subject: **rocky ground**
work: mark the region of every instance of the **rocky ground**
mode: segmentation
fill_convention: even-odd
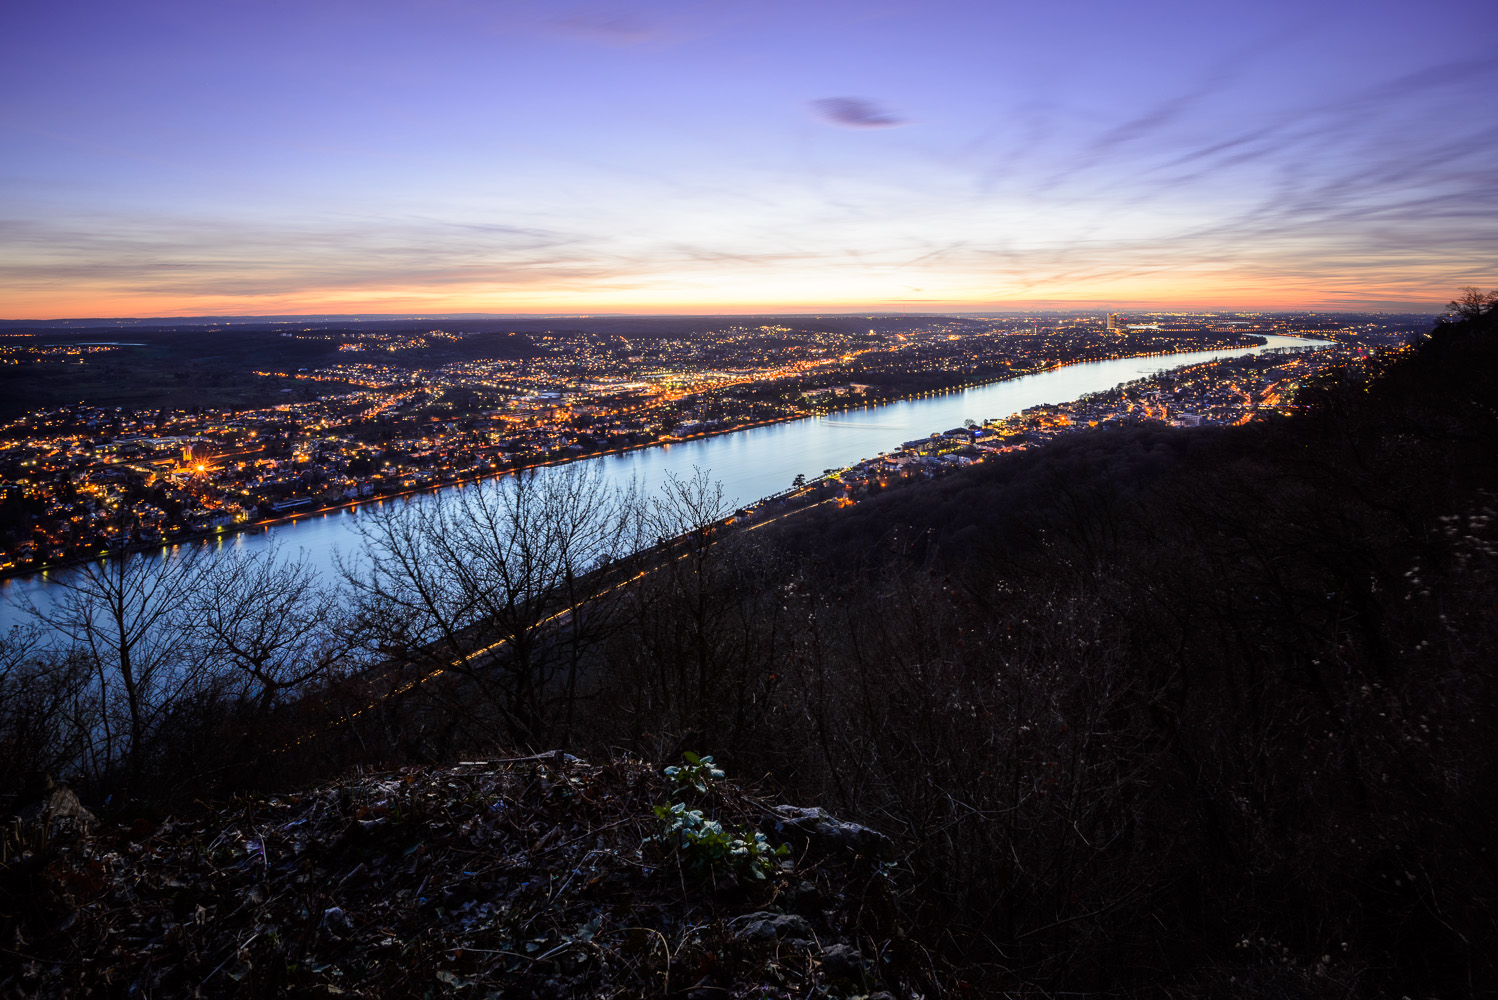
[[[824,813],[761,802],[705,762],[666,769],[626,758],[597,764],[553,754],[357,776],[295,794],[244,798],[155,821],[100,825],[63,789],[49,789],[7,826],[0,884],[0,993],[6,996],[359,996],[788,998],[933,996],[941,992],[925,949],[901,933],[900,868],[885,837]]]

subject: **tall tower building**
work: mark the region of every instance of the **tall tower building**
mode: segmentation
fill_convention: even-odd
[[[1107,313],[1106,329],[1110,332],[1118,332],[1121,328],[1119,314],[1113,313]]]

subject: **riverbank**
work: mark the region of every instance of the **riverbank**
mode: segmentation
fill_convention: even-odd
[[[477,476],[450,479],[427,485],[364,497],[271,519],[217,527],[211,530],[184,534],[159,542],[143,542],[121,547],[100,550],[96,555],[0,571],[0,581],[37,575],[76,567],[100,559],[121,554],[127,555],[169,550],[180,545],[209,542],[247,534],[256,534],[313,517],[357,509],[368,505],[412,496],[434,494],[445,489],[477,484],[536,469],[572,464],[577,462],[623,455],[638,451],[806,419],[818,414],[796,414],[719,429],[664,441],[656,441],[524,465]]]
[[[1093,367],[1106,374],[1095,383],[1062,377],[1062,385],[1041,394],[1057,402],[1137,376],[1138,362],[1154,358],[1221,356],[1224,352],[1262,350],[1272,341],[1254,335],[1255,346],[1148,353],[1107,360],[1058,363],[885,400],[824,407],[727,428],[714,428],[684,437],[532,463],[517,469],[503,470],[354,499],[280,517],[184,535],[167,542],[131,545],[127,552],[162,551],[175,545],[208,543],[241,536],[266,535],[271,529],[302,525],[367,505],[485,481],[515,472],[594,460],[618,462],[620,482],[645,469],[646,463],[631,458],[655,449],[668,454],[683,446],[696,446],[700,454],[677,453],[665,463],[688,475],[693,465],[725,472],[738,507],[783,490],[799,472],[812,478],[825,467],[842,467],[899,442],[894,433],[925,435],[941,426],[952,426],[961,420],[945,413],[953,407],[935,402],[977,391],[1000,392],[1000,399],[974,405],[1005,414],[1032,404],[1029,398],[1008,400],[998,387],[1027,384],[1027,380],[1058,378],[1062,372]],[[826,429],[813,418],[870,411],[902,417],[910,426],[875,425],[860,417],[865,433],[860,434],[839,422],[840,443],[834,448],[825,440],[802,440]],[[0,574],[0,581],[15,585],[33,581],[43,584],[48,575],[101,557],[95,556],[17,568]],[[764,432],[812,421],[807,434],[761,436]],[[327,548],[327,538],[311,539],[310,549]]]
[[[964,384],[941,390],[930,390],[906,396],[898,396],[867,403],[837,407],[819,407],[814,410],[704,431],[699,433],[527,464],[476,476],[456,478],[409,489],[376,494],[270,519],[216,527],[211,530],[187,533],[162,542],[144,542],[101,550],[94,556],[37,564],[0,571],[0,581],[64,570],[122,553],[126,555],[168,550],[184,544],[205,543],[246,534],[254,534],[293,524],[306,518],[357,509],[367,505],[411,496],[433,494],[445,489],[482,483],[527,471],[622,455],[802,420],[849,411],[959,392],[1087,362],[1083,361],[1054,365],[1029,371],[1009,374],[1002,378]],[[1146,354],[1131,357],[1157,356]]]

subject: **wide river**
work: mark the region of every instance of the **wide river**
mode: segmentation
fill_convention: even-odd
[[[1327,341],[1271,335],[1263,347],[1196,352],[1078,364],[982,386],[776,424],[587,460],[603,464],[610,478],[623,485],[634,479],[648,491],[670,473],[689,479],[698,467],[723,484],[726,498],[737,507],[785,490],[799,473],[811,478],[896,448],[903,442],[960,426],[968,419],[1002,418],[1035,405],[1066,402],[1162,371],[1214,358],[1249,354],[1276,348],[1326,346]],[[213,544],[251,551],[262,550],[279,541],[287,552],[300,548],[325,575],[334,573],[336,553],[352,554],[358,543],[354,528],[360,509],[351,507],[227,537]],[[49,583],[68,573],[63,569],[0,581],[0,628],[23,620],[15,601],[24,594],[40,604],[48,603]]]

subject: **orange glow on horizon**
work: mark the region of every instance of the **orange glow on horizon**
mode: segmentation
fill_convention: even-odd
[[[725,281],[721,289],[667,280],[656,286],[547,289],[497,288],[491,285],[371,288],[307,288],[273,295],[167,294],[86,288],[61,296],[54,288],[12,289],[6,293],[2,319],[40,321],[85,318],[324,315],[329,314],[617,314],[660,315],[889,312],[912,313],[1047,310],[1316,310],[1439,309],[1463,282],[1458,276],[1439,275],[1422,280],[1328,288],[1326,281],[1293,281],[1277,276],[1224,279],[1221,275],[1195,276],[1178,273],[1172,281],[1154,275],[1144,280],[1097,281],[1085,287],[1015,288],[1011,290],[951,287],[945,294],[897,294],[905,289],[880,289],[862,281],[856,289],[838,275],[829,275],[827,296],[811,294],[807,278],[746,290],[744,280]]]

